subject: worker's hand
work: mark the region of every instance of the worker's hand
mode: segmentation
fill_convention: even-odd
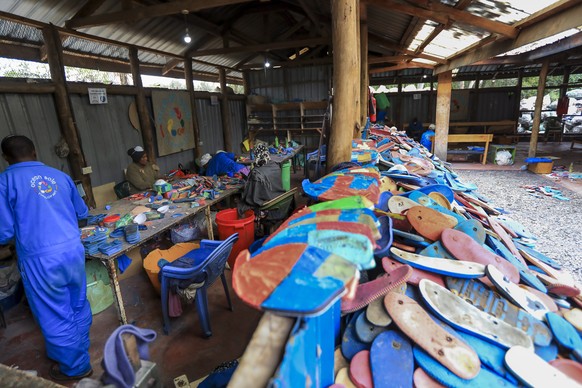
[[[156,164],[152,164],[153,171],[154,170],[158,172],[160,171],[160,170],[159,166]]]

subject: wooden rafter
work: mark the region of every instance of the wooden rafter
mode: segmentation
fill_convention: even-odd
[[[235,53],[254,52],[291,48],[298,47],[313,46],[326,43],[329,43],[329,38],[325,37],[321,37],[317,38],[313,38],[298,40],[279,42],[274,42],[247,46],[243,46],[226,48],[222,48],[203,50],[198,51],[192,54],[193,57],[218,55],[226,55]]]
[[[131,13],[121,11],[103,14],[71,19],[66,22],[67,28],[86,28],[94,26],[124,22],[130,22],[164,16],[178,14],[183,10],[187,10],[190,12],[197,12],[206,9],[248,2],[252,0],[180,0],[138,8],[134,9]]]
[[[496,57],[477,62],[473,65],[495,65],[516,64],[520,64],[522,65],[543,60],[549,57],[582,47],[582,32],[576,34],[549,45],[537,49],[529,52],[518,55]]]
[[[413,16],[435,21],[439,23],[447,25],[456,22],[465,24],[480,28],[486,31],[512,38],[515,38],[519,33],[518,29],[510,25],[474,15],[468,12],[444,5],[439,2],[432,2],[428,3],[429,9],[405,3],[399,0],[368,0],[368,4],[385,8],[394,11],[407,14]]]
[[[445,64],[446,60],[442,58],[437,57],[430,55],[420,53],[418,54],[411,50],[409,50],[405,47],[401,45],[390,42],[383,38],[369,32],[369,42],[380,46],[390,50],[408,55],[414,58],[420,58],[432,61],[441,64]]]
[[[519,36],[513,40],[508,39],[497,41],[490,41],[485,44],[480,45],[477,49],[473,46],[459,54],[452,57],[447,64],[435,67],[435,73],[439,73],[475,63],[484,59],[495,57],[495,56],[541,39],[563,32],[569,29],[579,27],[580,23],[580,16],[582,13],[582,5],[579,0],[568,3],[569,7],[565,5],[561,8],[561,12],[555,14],[550,18],[544,18],[540,21],[530,25],[528,21],[522,21],[528,25],[521,29]],[[520,22],[515,25],[520,27]],[[559,23],[555,22],[559,19]]]
[[[417,68],[434,69],[434,66],[428,64],[417,62],[403,62],[396,65],[386,67],[369,69],[369,74],[381,73],[390,71],[394,71],[406,69]]]
[[[314,13],[311,8],[309,4],[306,0],[298,0],[299,4],[313,24],[319,36],[324,35],[324,31],[321,27],[319,19]]]
[[[370,65],[377,64],[394,63],[414,59],[415,57],[409,55],[403,54],[401,55],[382,56],[378,57],[374,56],[369,56],[368,58],[368,62]]]

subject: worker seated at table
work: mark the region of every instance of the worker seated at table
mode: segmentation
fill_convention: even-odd
[[[148,161],[148,156],[144,149],[140,146],[135,146],[127,151],[127,154],[132,158],[133,162],[127,167],[126,174],[126,179],[130,184],[130,194],[135,194],[147,190],[151,190],[155,181],[161,177],[159,167],[155,164]]]
[[[284,193],[282,182],[281,168],[278,164],[270,159],[270,155],[267,145],[260,143],[253,148],[254,159],[253,163],[254,167],[251,171],[242,193],[241,200],[238,205],[238,211],[240,215],[244,214],[247,210],[252,209],[256,211],[266,202]]]
[[[417,141],[419,141],[422,134],[424,130],[422,122],[416,117],[414,117],[410,122],[408,128],[406,132],[408,137]]]
[[[422,145],[430,151],[432,150],[432,140],[434,139],[436,126],[434,124],[430,124],[427,131],[424,132],[422,136],[420,141],[421,145]]]
[[[232,177],[237,173],[241,173],[248,176],[249,170],[247,166],[235,162],[235,154],[220,150],[213,156],[207,153],[200,158],[200,175],[213,176],[225,175]]]

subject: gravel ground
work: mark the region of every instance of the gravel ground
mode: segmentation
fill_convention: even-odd
[[[538,238],[536,249],[557,261],[574,276],[577,281],[582,285],[582,197],[571,191],[560,187],[556,187],[565,196],[572,200],[564,201],[545,196],[537,199],[520,186],[526,185],[545,186],[554,186],[553,182],[547,178],[524,171],[491,171],[457,170],[460,179],[465,182],[473,182],[479,187],[478,192],[491,200],[495,207],[502,208],[509,213],[508,216],[524,225]]]

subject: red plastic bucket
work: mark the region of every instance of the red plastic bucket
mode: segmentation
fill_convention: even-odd
[[[255,216],[252,210],[245,212],[244,218],[239,219],[237,209],[227,209],[218,212],[216,216],[216,222],[218,229],[219,239],[224,240],[235,233],[239,234],[238,240],[234,245],[228,260],[229,266],[233,267],[236,258],[239,252],[250,247],[254,240],[254,222]]]

